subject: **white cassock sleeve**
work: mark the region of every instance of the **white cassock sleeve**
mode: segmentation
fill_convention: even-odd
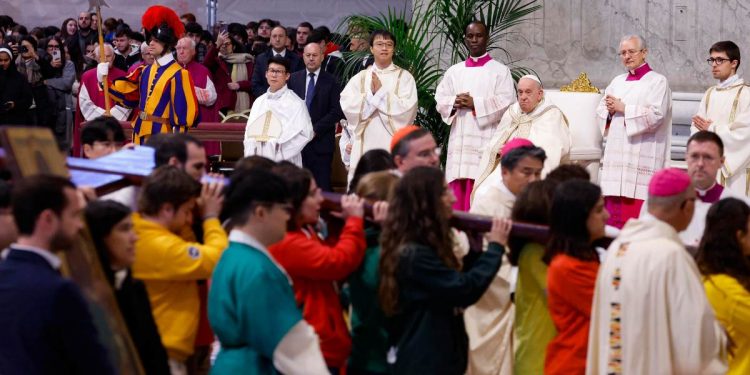
[[[81,83],[78,99],[81,112],[86,121],[90,121],[100,116],[104,115],[105,112],[103,108],[97,106],[90,98],[89,94],[85,85]],[[126,121],[131,110],[117,105],[115,105],[110,108],[110,114],[119,121]]]
[[[299,320],[287,333],[278,344],[273,353],[273,360],[274,366],[281,374],[316,374],[325,375],[330,374],[327,367],[320,349],[317,336],[312,328],[303,320]]]
[[[706,106],[706,97],[708,93],[711,89],[708,89],[704,94],[701,99],[697,113],[695,115],[702,117],[703,119],[707,119]],[[691,124],[690,131],[691,135],[699,131],[699,130],[692,121]]]
[[[365,74],[370,70],[364,70],[359,73],[350,79],[340,95],[340,105],[348,123],[354,128],[359,127],[360,122],[368,118],[363,115],[363,112],[367,96],[365,91],[362,86],[362,82],[363,80],[361,75]]]
[[[653,132],[664,123],[664,116],[668,114],[671,103],[671,94],[666,79],[662,76],[651,85],[642,97],[644,98],[643,102],[632,104],[625,103],[624,117],[626,134],[630,137]]]
[[[494,125],[500,117],[516,99],[516,95],[513,80],[510,71],[507,67],[503,67],[506,72],[501,78],[500,82],[495,82],[493,95],[485,97],[477,96],[473,97],[475,115],[480,127],[484,127],[490,125]]]
[[[351,156],[350,152],[346,152],[346,146],[351,144],[351,138],[349,132],[345,131],[342,131],[339,141],[339,145],[340,153],[342,161],[348,171],[350,164]]]
[[[725,126],[715,126],[718,124],[713,123],[709,126],[709,130],[714,132],[719,135],[724,145],[725,160],[722,173],[728,178],[736,174],[743,175],[750,162],[750,124],[750,105],[745,101],[745,106],[737,109],[735,121]]]
[[[205,92],[205,98],[204,102],[198,104],[206,106],[211,106],[216,102],[217,98],[217,93],[214,85],[209,76],[206,83],[206,88],[202,90]],[[196,91],[200,88],[196,87]]]
[[[368,101],[375,105],[382,122],[386,124],[390,118],[396,131],[401,128],[413,122],[416,115],[417,105],[417,91],[414,79],[406,70],[399,78],[400,82],[397,84],[398,88],[398,92],[385,92],[384,99],[376,102]]]
[[[312,123],[308,112],[304,106],[300,106],[300,108],[294,116],[281,125],[294,129],[290,131],[283,131],[281,136],[278,141],[282,158],[288,160],[294,156],[301,155],[301,151],[305,146],[313,137],[314,133]]]
[[[453,109],[457,97],[453,82],[455,76],[450,68],[438,85],[435,92],[436,109],[440,114],[444,123],[448,125],[453,125],[458,110]]]

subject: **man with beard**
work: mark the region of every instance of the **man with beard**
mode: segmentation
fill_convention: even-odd
[[[81,51],[86,51],[86,46],[95,43],[96,38],[97,34],[93,31],[91,27],[92,23],[91,15],[87,12],[80,12],[78,19],[78,29],[76,34],[76,38],[73,38],[73,40],[77,40]]]
[[[78,286],[60,275],[61,261],[56,252],[69,250],[83,225],[81,218],[82,200],[71,182],[61,177],[38,175],[18,181],[13,192],[11,206],[20,237],[12,244],[0,267],[0,327],[0,373],[15,374],[115,374],[105,349],[100,342],[86,302]]]

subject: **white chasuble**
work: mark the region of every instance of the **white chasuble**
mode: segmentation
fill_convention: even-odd
[[[273,94],[269,91],[257,98],[253,104],[246,127],[244,142],[244,156],[258,155],[277,161],[287,160],[302,168],[302,159],[301,152],[304,147],[313,137],[313,129],[306,105],[295,93],[285,86]],[[277,131],[277,123],[280,123],[281,130]]]
[[[646,200],[648,193],[648,183],[655,172],[665,167],[670,159],[670,145],[672,122],[672,109],[671,94],[666,77],[653,71],[649,71],[638,80],[627,80],[628,73],[615,77],[607,88],[596,110],[601,130],[607,139],[603,157],[600,183],[604,196],[618,196]],[[609,115],[605,102],[607,94],[620,99],[625,105],[624,113],[614,113],[607,131],[606,126]]]
[[[727,85],[713,86],[707,90],[702,99],[697,115],[712,122],[708,130],[714,132],[721,137],[724,146],[725,161],[719,173],[719,182],[739,196],[748,196],[750,191],[750,175],[748,171],[750,160],[750,89],[740,77],[732,76],[727,81],[733,80]],[[699,130],[693,125],[690,133],[694,133]]]
[[[628,221],[617,238],[608,249],[608,255],[598,274],[592,307],[587,358],[586,374],[722,374],[726,372],[725,334],[715,318],[712,308],[707,299],[698,269],[672,226],[653,217],[645,219],[633,219]]]
[[[445,174],[447,182],[459,179],[476,179],[483,147],[491,140],[505,111],[517,100],[510,70],[503,64],[486,55],[477,59],[470,57],[470,61],[461,62],[450,67],[436,89],[435,98],[437,103],[436,108],[445,123],[451,127],[448,144]],[[457,94],[467,93],[473,98],[474,109],[453,109]]]
[[[414,122],[417,111],[417,90],[414,79],[409,72],[392,64],[382,70],[373,65],[362,71],[350,79],[340,96],[340,103],[352,134],[352,150],[350,155],[349,180],[350,181],[360,157],[366,152],[373,149],[383,149],[390,152],[390,142],[395,131]],[[373,71],[378,77],[383,86],[373,95],[371,88]]]
[[[547,157],[542,172],[543,178],[549,172],[561,164],[569,162],[571,143],[570,134],[566,117],[559,108],[554,105],[542,100],[531,113],[526,114],[522,112],[518,103],[514,103],[503,116],[495,135],[484,148],[475,180],[474,189],[472,193],[472,206],[477,193],[484,189],[483,185],[488,181],[501,179],[500,159],[498,154],[507,141],[516,138],[525,138],[529,140],[536,146],[544,149]]]

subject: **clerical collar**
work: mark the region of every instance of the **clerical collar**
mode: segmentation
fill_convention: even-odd
[[[734,74],[725,80],[719,83],[717,86],[718,89],[723,89],[728,87],[734,84],[738,81],[740,80],[740,78],[738,74]]]
[[[715,182],[709,189],[703,190],[696,187],[695,189],[697,196],[702,202],[707,203],[714,203],[720,199],[723,192],[724,187],[721,185]]]
[[[480,67],[484,66],[487,62],[491,61],[492,59],[489,53],[485,53],[485,54],[479,57],[475,57],[471,56],[470,55],[468,59],[466,59],[465,64],[466,67]]]
[[[284,86],[275,92],[270,92],[270,86],[267,92],[267,95],[269,99],[274,99],[272,100],[279,99],[286,91],[287,87],[285,84]]]
[[[156,60],[157,64],[160,66],[165,66],[175,59],[174,58],[172,54],[173,53],[168,53],[164,55]]]
[[[16,251],[21,251],[30,252],[38,255],[47,261],[53,269],[57,270],[61,267],[61,262],[60,258],[50,251],[36,247],[25,245],[21,245],[14,242],[10,247],[11,250]]]
[[[644,64],[635,69],[631,71],[628,71],[628,77],[627,75],[626,81],[637,81],[641,79],[644,75],[651,71],[651,69],[648,63],[644,63]]]

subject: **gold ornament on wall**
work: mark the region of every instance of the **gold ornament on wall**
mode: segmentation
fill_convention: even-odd
[[[562,92],[577,92],[596,93],[600,93],[600,90],[594,86],[592,84],[586,73],[581,72],[578,77],[571,82],[571,84],[562,86],[560,90]]]

